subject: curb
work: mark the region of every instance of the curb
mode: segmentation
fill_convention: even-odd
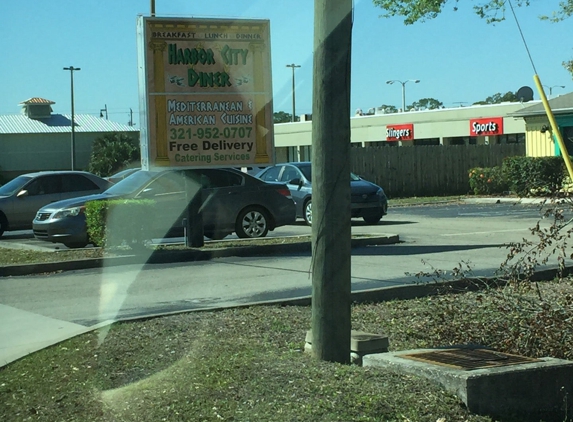
[[[65,271],[99,268],[106,266],[161,264],[169,263],[201,261],[211,260],[217,258],[234,256],[239,257],[244,257],[266,255],[266,256],[290,253],[311,253],[311,241],[300,241],[291,243],[267,245],[226,247],[206,249],[164,250],[150,251],[150,256],[140,255],[132,255],[87,259],[18,265],[9,265],[0,267],[0,277],[17,276]],[[378,236],[351,238],[351,248],[369,246],[394,244],[399,242],[399,235],[385,235]]]

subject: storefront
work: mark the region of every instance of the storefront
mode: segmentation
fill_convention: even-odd
[[[542,106],[541,101],[532,101],[527,103],[506,103],[491,105],[481,105],[443,109],[405,112],[400,113],[363,115],[351,117],[351,142],[353,147],[382,146],[387,147],[441,145],[485,145],[519,143],[526,143],[526,122],[520,117],[514,117],[513,113],[520,111],[527,105],[533,106],[537,105]],[[312,140],[312,121],[307,120],[302,122],[275,124],[276,161],[286,161],[309,160]]]
[[[549,121],[542,103],[521,109],[511,114],[516,118],[521,118],[525,121],[526,139],[526,150],[528,156],[556,156],[561,155],[558,143],[551,130]],[[555,118],[558,128],[567,148],[569,155],[573,155],[573,93],[569,93],[549,100],[549,105]]]

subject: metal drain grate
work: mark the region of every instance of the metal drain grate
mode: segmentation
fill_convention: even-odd
[[[541,360],[527,357],[508,354],[485,349],[457,348],[427,352],[415,353],[405,355],[400,355],[400,357],[454,368],[464,370],[471,370],[529,363],[539,362]]]

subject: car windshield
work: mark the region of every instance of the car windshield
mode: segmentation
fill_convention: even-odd
[[[0,196],[10,196],[22,189],[25,184],[33,178],[26,176],[19,176],[4,185],[0,187]]]
[[[138,171],[123,179],[112,186],[105,191],[105,193],[115,195],[128,195],[136,193],[143,187],[152,180],[157,173],[148,171]]]

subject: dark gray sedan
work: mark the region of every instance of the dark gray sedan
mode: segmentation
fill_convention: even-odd
[[[297,217],[302,217],[309,226],[312,222],[312,189],[311,185],[312,175],[310,162],[291,162],[279,164],[269,167],[258,173],[257,177],[264,181],[286,183],[296,203]],[[362,217],[367,224],[377,224],[383,216],[387,214],[388,201],[383,189],[379,186],[351,173],[351,218]]]
[[[44,205],[61,200],[103,192],[113,184],[91,173],[79,171],[46,171],[21,175],[0,187],[0,237],[5,231],[16,230],[28,230],[32,228],[32,222],[38,210]]]
[[[191,170],[138,171],[117,183],[102,194],[86,196],[72,200],[56,202],[39,210],[33,223],[34,234],[37,239],[62,243],[69,247],[85,247],[90,241],[87,232],[84,210],[88,201],[126,198],[154,200],[161,211],[160,215],[150,215],[146,222],[142,222],[151,238],[162,237],[183,236],[182,221],[186,214],[186,205],[189,198],[188,192],[200,189],[202,196],[202,205],[201,209],[205,236],[212,239],[221,239],[234,232],[241,238],[256,238],[266,236],[269,231],[281,226],[294,223],[296,216],[295,205],[287,185],[280,183],[267,183],[247,174],[231,169],[189,169]]]

